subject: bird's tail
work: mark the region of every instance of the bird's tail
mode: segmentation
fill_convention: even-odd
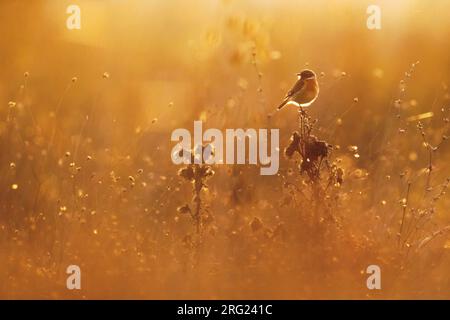
[[[286,100],[285,100],[278,106],[277,110],[279,110],[283,108],[289,101],[287,98]]]

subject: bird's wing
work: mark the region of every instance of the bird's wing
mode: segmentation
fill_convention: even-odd
[[[298,79],[297,81],[291,89],[292,90],[289,90],[284,99],[285,100],[286,100],[292,97],[293,95],[301,90],[305,83],[302,79]]]

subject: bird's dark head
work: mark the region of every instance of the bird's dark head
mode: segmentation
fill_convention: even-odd
[[[312,79],[316,77],[315,73],[311,70],[306,69],[297,74],[297,76],[302,79]]]

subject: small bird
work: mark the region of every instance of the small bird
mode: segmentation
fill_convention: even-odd
[[[317,97],[319,93],[319,86],[316,77],[315,73],[311,70],[306,69],[301,72],[296,74],[298,76],[298,80],[292,88],[286,95],[282,102],[279,106],[277,110],[279,110],[289,103],[293,103],[299,107],[307,107],[313,103]]]

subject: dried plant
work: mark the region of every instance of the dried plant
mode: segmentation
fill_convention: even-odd
[[[284,153],[287,158],[292,159],[297,153],[300,158],[299,170],[300,176],[306,175],[307,179],[303,181],[302,186],[298,186],[293,182],[284,181],[284,184],[290,195],[288,197],[294,200],[294,204],[298,211],[302,213],[305,224],[310,227],[302,231],[312,235],[321,241],[325,241],[326,234],[332,230],[326,222],[330,222],[337,226],[338,219],[337,200],[339,197],[336,191],[343,183],[344,175],[343,169],[339,167],[337,162],[331,160],[332,145],[324,141],[313,135],[314,125],[318,122],[314,120],[301,108],[298,113],[299,130],[292,133],[289,145],[285,148]]]
[[[195,148],[198,150],[180,150],[180,157],[190,157],[190,164],[182,168],[178,171],[178,175],[192,184],[192,189],[193,195],[192,202],[193,208],[188,204],[181,206],[177,209],[180,214],[189,214],[195,226],[196,232],[199,236],[201,234],[205,225],[211,222],[212,217],[206,204],[202,200],[202,190],[207,189],[206,181],[214,175],[215,173],[210,165],[204,164],[198,164],[194,163],[195,158],[199,153],[202,157],[206,148],[212,148],[211,144]]]

